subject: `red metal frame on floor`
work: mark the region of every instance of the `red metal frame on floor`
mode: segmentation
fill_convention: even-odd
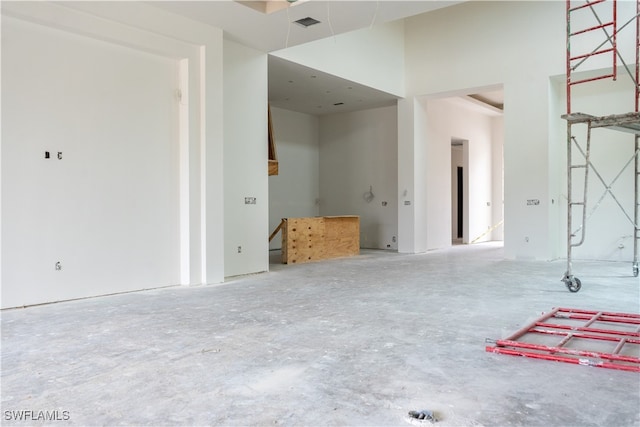
[[[640,314],[617,313],[566,308],[555,308],[550,312],[545,314],[505,339],[495,341],[495,345],[486,347],[487,352],[499,353],[604,368],[640,372]],[[610,345],[611,352],[599,352],[581,348],[582,344],[592,346],[596,344],[605,346]],[[554,338],[554,345],[520,341],[527,334],[530,341],[542,341]],[[550,323],[550,319],[564,319],[556,323]],[[610,328],[594,327],[603,323]]]

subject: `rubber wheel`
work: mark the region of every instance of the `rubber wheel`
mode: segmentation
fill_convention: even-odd
[[[634,277],[638,277],[639,273],[639,268],[636,264],[634,267],[633,265],[633,275]]]
[[[569,291],[573,293],[578,292],[581,288],[581,282],[578,278],[574,277],[570,278],[572,279],[566,279],[565,283]]]

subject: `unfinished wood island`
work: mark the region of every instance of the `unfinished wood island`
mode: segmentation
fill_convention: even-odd
[[[283,218],[281,225],[282,233],[282,262],[286,264],[291,263],[301,263],[332,258],[354,256],[359,254],[360,246],[359,236],[360,232],[360,223],[359,216],[350,215],[346,216],[334,216],[291,218]]]

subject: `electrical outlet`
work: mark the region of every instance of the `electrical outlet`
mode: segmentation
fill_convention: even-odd
[[[256,204],[256,197],[245,197],[245,204]]]
[[[407,201],[409,200],[405,201],[404,200],[404,205],[411,205],[411,201]]]
[[[237,253],[241,253],[242,252],[242,248],[243,247],[239,246],[237,248]]]
[[[59,261],[55,263],[55,269],[56,271],[60,271],[62,268],[61,261],[60,263]]]

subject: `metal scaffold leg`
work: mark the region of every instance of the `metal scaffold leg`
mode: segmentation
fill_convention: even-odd
[[[567,225],[567,270],[562,280],[570,292],[578,292],[581,288],[581,281],[572,274],[572,248],[579,246],[584,242],[586,230],[586,214],[588,183],[590,166],[591,144],[591,126],[587,127],[587,135],[586,150],[582,152],[584,159],[584,163],[574,164],[573,157],[573,146],[580,148],[573,134],[572,122],[568,120],[567,131],[567,164],[568,202]],[[573,189],[573,176],[574,170],[584,170],[584,180],[582,197],[580,201],[575,201]],[[582,213],[580,226],[574,231],[573,211],[574,207],[580,208]],[[580,233],[579,239],[575,242],[575,236]]]
[[[634,277],[638,277],[639,273],[639,253],[640,227],[640,202],[639,198],[640,178],[640,136],[636,134],[635,139],[635,182],[634,213],[634,247],[633,270]]]
[[[567,113],[562,116],[567,122],[567,269],[562,279],[570,292],[578,292],[581,288],[582,282],[573,274],[572,267],[573,248],[584,244],[586,223],[606,196],[610,196],[633,227],[633,275],[637,278],[639,274],[640,216],[640,201],[638,196],[640,185],[640,0],[636,0],[635,15],[618,23],[618,10],[616,0],[586,0],[582,2],[566,0],[566,89]],[[585,84],[605,79],[618,80],[618,62],[634,84],[635,111],[630,113],[596,116],[572,111],[572,89],[574,85]],[[591,161],[591,143],[592,129],[607,129],[634,134],[634,153],[612,182],[606,182]],[[634,179],[633,212],[614,194],[612,187],[632,163],[634,167]],[[594,57],[605,57],[611,55],[611,69],[603,68],[602,74],[592,75],[585,78],[575,74],[582,65]],[[587,214],[588,183],[590,170],[603,185],[605,190]],[[618,37],[620,32],[625,29],[635,31],[635,62],[630,58],[625,59],[623,55],[628,45],[622,48],[617,44],[623,40],[626,45],[631,37]],[[592,13],[593,26],[586,25],[580,28],[572,28],[571,21],[572,15],[582,14],[586,11]],[[586,34],[595,37],[600,34],[602,42],[583,50],[586,46],[576,47],[570,42],[574,39],[578,39]],[[576,196],[573,187],[573,179],[576,172],[584,168],[584,180],[583,193]],[[586,125],[587,133],[585,150],[579,144],[574,134],[574,125]],[[584,159],[584,163],[573,158],[573,150],[578,150]],[[581,209],[581,223],[577,223],[578,209]],[[586,24],[579,19],[580,26]],[[634,64],[635,74],[630,64]]]

